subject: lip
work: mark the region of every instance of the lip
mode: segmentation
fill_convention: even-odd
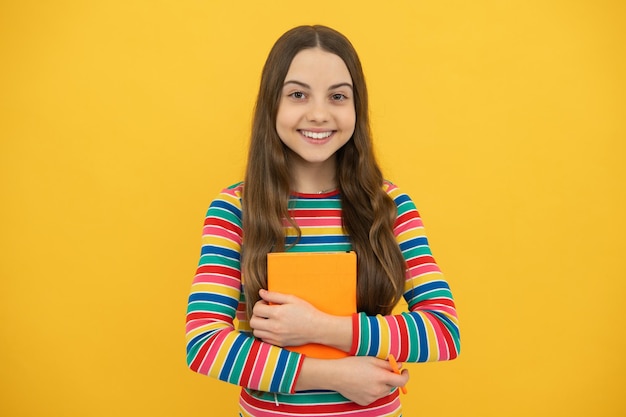
[[[317,133],[329,132],[333,132],[337,131],[335,129],[323,128],[299,128],[301,129],[296,129],[300,132],[305,131]]]

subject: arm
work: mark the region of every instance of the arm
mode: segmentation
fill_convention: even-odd
[[[310,342],[322,343],[327,340],[336,343],[334,346],[347,351],[350,347],[352,330],[351,317],[341,317],[329,315],[321,312],[305,301],[291,295],[261,290],[260,294],[262,298],[254,307],[254,314],[250,322],[254,335],[266,342],[281,346],[299,345]],[[400,375],[395,374],[388,361],[372,357],[363,356],[329,360],[305,357],[295,387],[297,391],[318,389],[337,391],[347,398],[361,405],[371,404],[378,399],[389,395],[391,388],[406,385],[410,376],[405,369]]]
[[[315,359],[306,357],[297,383],[297,390],[320,389],[327,389],[336,391],[360,405],[369,405],[378,399],[389,395],[391,388],[405,386],[410,378],[407,370],[402,370],[400,375],[395,374],[387,361],[372,357],[350,357],[334,360]]]
[[[239,321],[245,321],[245,308],[240,304],[241,294],[241,280],[240,259],[242,238],[240,200],[237,188],[224,190],[212,203],[206,217],[203,232],[201,257],[190,293],[186,320],[187,364],[193,371],[256,390],[290,393],[295,390],[295,382],[303,362],[303,356],[255,339],[251,334],[235,330],[233,322],[240,310]]]
[[[407,271],[404,296],[410,311],[396,316],[368,316],[362,312],[351,317],[332,316],[319,311],[296,297],[277,293],[261,292],[262,300],[255,305],[253,318],[250,323],[256,336],[268,342],[281,346],[298,345],[306,343],[319,343],[335,347],[348,352],[353,356],[375,356],[384,360],[392,353],[399,361],[420,362],[453,359],[458,356],[460,345],[457,314],[449,287],[431,253],[420,216],[413,203],[407,195],[400,193],[395,186],[389,185],[388,192],[398,206],[398,215],[394,228],[394,232],[407,264]],[[278,305],[268,306],[268,302]],[[307,327],[300,324],[307,323]]]
[[[385,359],[391,353],[400,361],[420,362],[455,359],[460,352],[460,342],[457,313],[450,289],[434,259],[430,250],[421,219],[412,201],[407,195],[400,193],[395,186],[389,185],[388,193],[394,200],[398,208],[398,215],[394,229],[395,234],[407,264],[407,276],[404,295],[409,311],[395,316],[367,316],[362,313],[353,316],[353,341],[350,353],[357,356],[374,356]]]

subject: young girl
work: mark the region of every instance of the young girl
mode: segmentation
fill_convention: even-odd
[[[398,388],[408,383],[408,370],[394,373],[388,359],[391,354],[400,361],[419,362],[454,359],[459,353],[459,331],[455,306],[449,288],[431,254],[419,214],[410,198],[391,183],[384,180],[373,154],[369,124],[367,91],[360,61],[350,42],[342,34],[323,26],[300,26],[285,33],[274,45],[264,66],[254,117],[245,181],[224,189],[210,206],[204,224],[201,257],[189,299],[187,319],[187,361],[190,369],[243,387],[240,397],[240,416],[338,416],[401,416]],[[357,313],[350,317],[330,316],[293,295],[267,292],[267,253],[289,251],[312,252],[335,252],[354,250],[358,258]],[[350,355],[341,359],[315,359],[282,347],[316,342],[341,349]],[[401,297],[405,298],[409,311],[396,316],[390,313]]]

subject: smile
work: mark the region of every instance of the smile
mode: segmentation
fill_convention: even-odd
[[[304,136],[308,138],[315,139],[325,139],[329,137],[333,134],[333,131],[317,132],[308,131],[304,130],[300,130],[300,133]]]

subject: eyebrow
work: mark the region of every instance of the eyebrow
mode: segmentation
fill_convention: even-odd
[[[284,87],[288,84],[295,84],[303,87],[304,88],[311,89],[310,85],[306,84],[306,83],[295,80],[288,80],[284,82]],[[343,82],[341,83],[335,84],[330,86],[327,90],[333,90],[345,86],[351,88],[349,89],[353,89],[353,85],[347,82]]]

